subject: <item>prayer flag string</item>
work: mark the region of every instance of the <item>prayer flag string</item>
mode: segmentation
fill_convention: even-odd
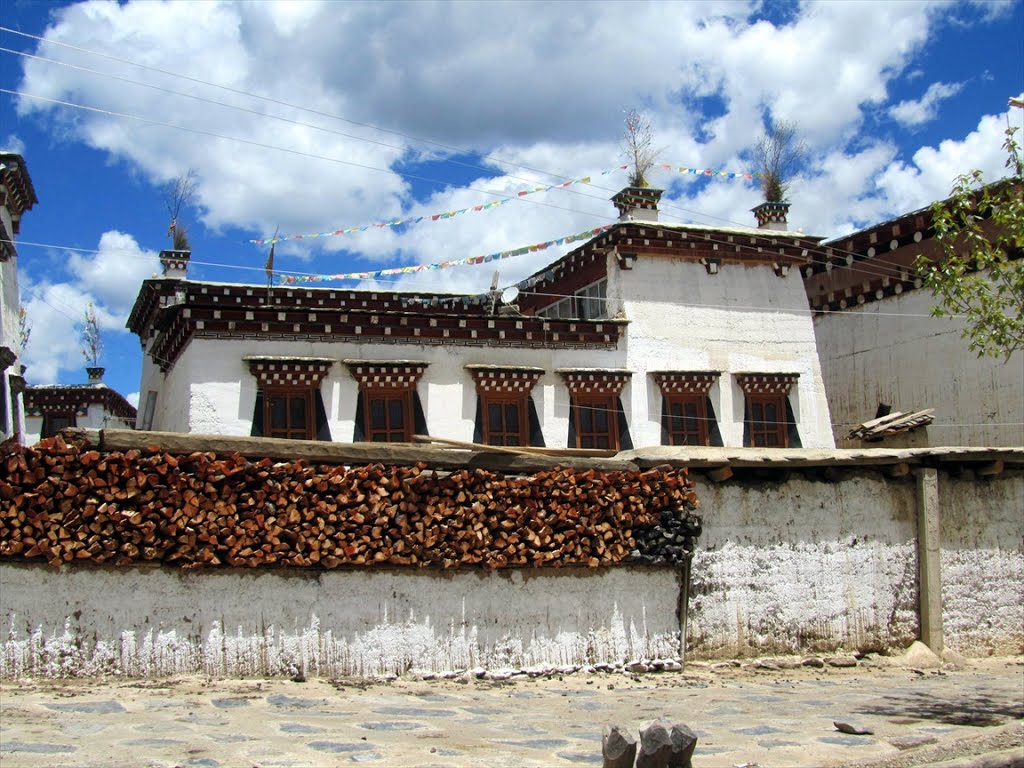
[[[260,245],[273,244],[281,241],[314,239],[358,233],[374,229],[382,229],[396,227],[402,225],[412,225],[427,221],[433,222],[452,218],[460,215],[490,210],[526,196],[554,189],[568,188],[574,185],[591,183],[593,175],[589,175],[557,184],[536,187],[519,191],[514,195],[496,200],[464,208],[421,216],[400,218],[372,224],[341,228],[309,234],[283,234],[265,238],[247,240],[250,244]],[[730,179],[742,179],[749,180],[760,176],[760,173],[746,173],[663,164],[658,164],[654,167],[684,174]],[[628,164],[601,171],[598,175],[602,176],[628,169]]]
[[[613,225],[606,225],[601,227],[548,241],[501,252],[430,264],[390,268],[380,270],[323,275],[279,275],[279,284],[299,284],[346,280],[367,280],[388,276],[410,274],[459,266],[481,264],[545,250],[551,247],[588,239],[610,229]]]

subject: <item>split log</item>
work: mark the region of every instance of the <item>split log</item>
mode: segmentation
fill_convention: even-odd
[[[0,557],[43,558],[55,565],[76,560],[120,564],[153,560],[179,567],[340,567],[372,564],[414,567],[601,567],[623,562],[676,562],[690,554],[699,529],[693,485],[685,470],[608,471],[563,467],[518,477],[469,467],[442,474],[420,465],[311,465],[303,459],[285,462],[204,451],[180,454],[158,445],[107,452],[56,437],[31,448],[9,447],[0,457],[0,465],[9,471],[0,480]]]

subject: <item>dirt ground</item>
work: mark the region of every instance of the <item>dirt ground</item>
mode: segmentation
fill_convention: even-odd
[[[840,766],[904,768],[1004,749],[1024,749],[1024,657],[985,659],[931,669],[911,669],[876,656],[849,668],[797,666],[799,659],[771,659],[761,663],[687,664],[683,672],[546,675],[512,680],[399,678],[385,681],[180,678],[145,680],[23,680],[0,683],[0,763],[3,767],[132,765],[193,768],[351,765],[355,763],[424,767],[601,765],[601,730],[612,722],[634,733],[653,719],[686,724],[699,735],[694,768]],[[836,728],[840,721],[872,734],[846,734]]]

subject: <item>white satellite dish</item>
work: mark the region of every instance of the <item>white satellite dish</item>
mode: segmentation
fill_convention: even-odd
[[[511,304],[519,295],[520,292],[517,286],[509,286],[502,291],[501,296],[502,303]]]

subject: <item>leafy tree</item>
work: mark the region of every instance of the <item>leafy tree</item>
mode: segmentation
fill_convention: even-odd
[[[961,336],[969,341],[969,348],[981,357],[987,356],[1007,359],[1024,345],[1024,172],[1024,156],[1015,138],[1016,128],[1007,126],[1003,146],[1009,155],[1005,165],[1009,172],[1008,178],[986,185],[981,171],[975,170],[957,177],[948,200],[935,203],[932,208],[935,236],[942,254],[934,261],[919,255],[914,266],[940,302],[930,310],[935,317],[963,317],[967,324]]]
[[[796,123],[781,121],[773,124],[759,139],[754,149],[753,162],[760,181],[765,202],[783,203],[792,178],[806,159],[808,152],[807,145],[799,139]]]
[[[98,366],[103,347],[103,343],[98,325],[98,321],[93,302],[88,303],[84,316],[84,324],[81,336],[83,357],[94,367]]]

